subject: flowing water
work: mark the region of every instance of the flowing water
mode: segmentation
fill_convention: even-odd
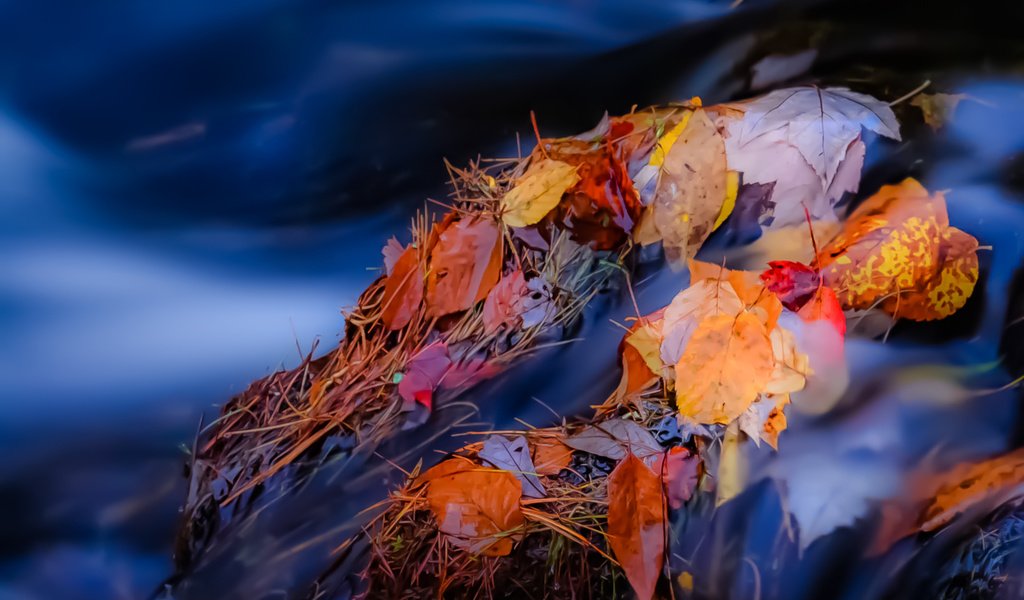
[[[815,64],[798,80],[847,85],[893,100],[930,79],[935,90],[969,93],[950,125],[934,135],[910,106],[899,107],[906,142],[870,147],[861,192],[912,174],[931,189],[949,189],[950,221],[993,249],[982,253],[982,283],[963,312],[940,323],[896,327],[885,344],[861,340],[848,345],[852,387],[831,416],[794,419],[783,441],[809,499],[841,507],[869,479],[881,489],[923,460],[980,457],[1022,442],[1016,391],[966,399],[953,367],[984,365],[971,384],[995,388],[1024,371],[1024,279],[1016,276],[1024,258],[1024,40],[1018,31],[1024,11],[1017,3],[804,2],[633,1],[586,0],[478,3],[459,0],[422,3],[399,0],[348,7],[335,2],[227,1],[154,5],[0,3],[0,330],[0,499],[8,517],[0,526],[0,598],[141,598],[153,593],[172,572],[170,556],[184,484],[181,469],[201,416],[273,368],[295,366],[317,338],[323,350],[337,342],[344,307],[376,276],[379,249],[425,199],[445,194],[442,160],[515,154],[517,133],[530,145],[529,111],[534,109],[546,136],[588,130],[603,114],[696,94],[711,102],[750,95],[750,67],[766,55],[818,48]],[[198,566],[173,582],[177,598],[277,598],[308,585],[362,508],[382,496],[396,477],[373,458],[339,465],[225,531]],[[760,485],[712,524],[676,524],[684,534],[677,555],[698,557],[689,568],[718,578],[722,597],[896,597],[927,579],[949,556],[910,559],[909,569],[853,558],[865,542],[864,522],[811,547],[800,562],[778,558],[779,496]],[[556,421],[535,397],[564,415],[582,415],[614,385],[618,330],[607,321],[628,315],[629,304],[611,296],[595,305],[579,335],[587,339],[516,369],[474,394],[480,414],[441,410],[429,427],[380,450],[409,464],[409,449],[458,447],[447,427],[469,417],[481,428]],[[681,276],[662,271],[637,287],[644,312],[666,304],[684,282]],[[713,242],[705,256],[733,255]]]

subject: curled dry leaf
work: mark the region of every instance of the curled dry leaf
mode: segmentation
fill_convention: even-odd
[[[749,312],[742,312],[738,316],[716,315],[704,319],[695,331],[676,367],[676,400],[680,413],[700,423],[728,424],[738,418],[758,396],[768,383],[774,369],[772,346],[762,322]]]
[[[428,482],[426,497],[440,530],[455,546],[472,553],[487,556],[505,556],[511,552],[516,530],[524,524],[524,518],[519,505],[522,492],[520,481],[509,471],[476,468],[472,470],[459,470],[434,477]]]
[[[581,179],[577,173],[577,167],[561,161],[544,158],[533,163],[511,190],[501,200],[501,217],[504,223],[511,227],[523,227],[535,224],[542,219],[559,204],[564,193]]]
[[[543,498],[546,494],[545,489],[537,476],[537,471],[532,460],[526,438],[520,435],[510,440],[503,436],[497,435],[491,435],[484,443],[478,455],[480,459],[495,467],[512,473],[521,482],[523,496],[535,498]]]
[[[616,466],[608,478],[608,543],[640,600],[651,600],[663,566],[665,546],[665,514],[663,502],[661,478],[636,456],[630,454]]]
[[[620,460],[630,453],[645,459],[652,457],[662,452],[661,447],[648,430],[634,421],[619,418],[586,427],[580,432],[566,439],[565,444],[571,448],[615,460]]]
[[[879,306],[891,315],[920,321],[944,318],[962,307],[972,293],[978,277],[977,239],[949,225],[944,198],[941,193],[930,196],[925,188],[911,177],[898,184],[883,186],[875,195],[868,199],[851,215],[842,231],[822,250],[818,261],[824,280],[835,292],[844,308],[867,309]]]
[[[382,308],[381,319],[388,329],[397,330],[407,325],[420,306],[423,296],[423,284],[424,276],[417,249],[409,245],[401,254],[395,262],[385,282],[381,303]]]
[[[496,224],[487,218],[469,217],[460,220],[441,231],[430,257],[430,267],[427,276],[426,302],[429,316],[437,317],[466,310],[484,298],[499,279],[502,265],[503,251],[502,237]]]

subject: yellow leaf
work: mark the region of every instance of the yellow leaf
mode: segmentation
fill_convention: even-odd
[[[731,214],[735,207],[739,186],[739,172],[731,170],[727,172],[726,187],[726,196],[720,212],[712,228],[712,231],[717,230]]]
[[[647,323],[636,328],[627,335],[625,339],[626,343],[636,349],[649,369],[654,373],[660,375],[664,366],[660,356],[662,338],[659,326],[652,323]]]
[[[531,166],[513,188],[501,199],[502,219],[509,227],[523,227],[537,223],[557,205],[566,191],[580,180],[576,167],[565,162],[551,159],[542,159]]]
[[[680,414],[703,424],[728,424],[738,418],[762,392],[770,379],[774,364],[771,345],[763,323],[751,313],[745,312],[737,316],[717,315],[704,319],[696,329],[676,367],[676,400]]]
[[[693,112],[692,110],[688,110],[683,113],[681,120],[670,130],[663,135],[658,141],[649,161],[650,166],[662,166],[668,153],[686,127]]]
[[[745,485],[747,470],[741,448],[740,432],[738,423],[732,423],[726,430],[723,436],[716,488],[716,495],[715,504],[717,508],[740,493]]]

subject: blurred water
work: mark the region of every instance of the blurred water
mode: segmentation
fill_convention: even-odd
[[[1021,161],[1024,144],[1024,47],[1019,40],[1020,6],[994,4],[984,13],[951,3],[926,12],[907,2],[745,2],[731,10],[728,2],[693,0],[668,2],[591,0],[475,3],[453,0],[427,4],[396,0],[368,5],[252,0],[153,4],[0,2],[0,366],[0,501],[15,518],[0,524],[0,598],[138,598],[167,576],[177,505],[184,496],[179,444],[189,444],[202,414],[279,365],[293,366],[319,336],[323,350],[337,343],[341,312],[374,276],[380,246],[427,197],[444,195],[442,161],[516,152],[515,133],[530,136],[527,113],[535,108],[546,134],[588,130],[603,112],[698,94],[713,102],[744,93],[750,65],[767,52],[804,49],[809,38],[800,23],[816,22],[828,32],[812,75],[830,82],[894,82],[872,91],[893,99],[928,78],[986,101],[963,104],[952,126],[936,137],[919,124],[898,149],[872,148],[862,190],[913,173],[931,188],[950,188],[950,219],[995,249],[983,257],[985,282],[967,310],[939,327],[902,327],[894,333],[894,349],[931,344],[916,360],[967,364],[998,359],[1008,310],[1021,301],[1010,290],[1024,254]],[[520,399],[538,396],[567,414],[582,413],[598,391],[582,376],[572,382],[505,389],[481,418],[510,427],[519,416],[541,425],[544,411]],[[257,569],[255,543],[249,554],[224,549],[200,582],[219,581],[230,594],[233,578]],[[567,350],[545,373],[582,364],[592,373],[612,371],[615,342]],[[1012,436],[1015,411],[1011,394],[1000,408],[978,416],[977,431],[1001,432],[963,450],[975,454]],[[641,309],[657,308],[679,289],[679,280],[665,273],[640,289]],[[590,318],[588,340],[613,340],[618,334],[605,320],[629,311],[614,304]],[[888,349],[869,345],[852,355],[857,372],[869,373]],[[969,414],[939,419],[933,431],[944,439],[943,423],[964,423]],[[286,573],[266,585],[285,585]]]

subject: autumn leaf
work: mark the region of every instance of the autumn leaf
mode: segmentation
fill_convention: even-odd
[[[590,245],[594,250],[608,250],[616,247],[628,236],[640,214],[641,206],[626,166],[617,150],[610,140],[599,142],[587,142],[573,138],[542,139],[542,146],[535,150],[535,156],[547,154],[547,158],[560,161],[576,167],[579,180],[564,194],[555,217],[560,226],[570,231],[572,239],[578,243]]]
[[[740,436],[740,422],[733,422],[725,430],[722,439],[715,486],[715,507],[721,506],[742,492],[747,481],[749,468],[742,451]]]
[[[721,281],[727,282],[735,292],[746,310],[754,313],[765,325],[767,331],[774,328],[782,309],[782,305],[780,301],[775,295],[768,292],[758,273],[751,271],[727,269],[719,265],[690,259],[689,264],[691,286],[702,280]],[[715,304],[720,304],[717,299]],[[731,312],[727,310],[722,312]]]
[[[658,379],[658,375],[652,371],[643,354],[635,347],[625,342],[621,345],[621,361],[623,371],[618,390],[621,395],[627,396],[650,388]]]
[[[830,323],[841,336],[845,336],[846,330],[846,317],[841,305],[834,291],[829,287],[822,285],[816,289],[813,295],[798,309],[797,314],[806,322],[824,321]]]
[[[664,365],[661,360],[660,355],[662,341],[660,328],[661,322],[661,310],[656,315],[652,314],[632,326],[620,345],[620,350],[623,373],[619,389],[625,396],[647,389],[656,382],[662,373]]]
[[[718,314],[734,316],[743,311],[743,304],[730,282],[714,279],[703,279],[691,284],[688,288],[676,295],[665,311],[662,326],[662,336],[661,359],[665,365],[677,365],[699,324],[707,317]]]
[[[768,289],[775,294],[786,308],[793,311],[799,311],[816,293],[822,284],[818,271],[802,263],[791,261],[776,260],[768,262],[769,268],[762,273],[760,277]]]
[[[737,420],[739,427],[758,447],[763,440],[774,449],[778,451],[778,435],[787,428],[787,421],[784,410],[790,401],[789,394],[764,395],[753,403]]]
[[[974,464],[962,465],[953,471],[952,476],[938,488],[933,499],[927,504],[922,514],[922,521],[920,525],[922,531],[933,531],[947,524],[958,515],[991,498],[1024,492],[1024,450],[1019,450]]]
[[[442,461],[414,478],[410,486],[411,489],[419,488],[433,480],[456,473],[479,468],[480,467],[466,457],[456,456],[455,457]]]
[[[505,556],[511,552],[515,531],[523,525],[524,518],[519,505],[522,492],[520,481],[511,473],[503,470],[478,469],[474,470],[460,470],[439,476],[428,482],[426,498],[440,529],[455,546],[472,553],[487,556]]]
[[[532,440],[532,459],[538,475],[557,475],[569,465],[573,450],[563,443],[564,436],[538,436]]]
[[[446,345],[442,342],[435,342],[421,350],[409,360],[405,368],[398,378],[398,393],[403,400],[410,403],[415,402],[421,404],[428,409],[432,409],[433,392],[439,385],[452,363],[449,357]]]
[[[704,110],[696,109],[665,156],[653,201],[654,223],[662,238],[666,254],[678,265],[693,257],[714,228],[730,190],[724,140]]]
[[[676,367],[676,400],[680,413],[700,423],[728,424],[741,415],[758,396],[770,379],[774,365],[771,345],[763,323],[750,313],[744,312],[735,317],[725,314],[705,318],[696,329]]]
[[[652,466],[653,471],[661,476],[669,506],[676,511],[692,498],[698,484],[700,463],[699,457],[690,453],[687,449],[681,446],[672,447],[667,453],[659,455]]]
[[[545,488],[537,477],[537,472],[531,457],[526,438],[520,435],[510,440],[504,436],[492,435],[484,443],[482,448],[478,454],[479,459],[497,468],[509,471],[519,479],[522,485],[522,492],[523,496],[535,498],[542,498],[546,496]]]
[[[759,207],[749,207],[738,201],[737,210],[746,222],[753,215],[763,228],[785,226],[803,221],[806,206],[815,219],[835,220],[834,207],[846,192],[857,191],[866,148],[861,138],[862,128],[896,140],[900,140],[898,123],[888,105],[869,96],[841,88],[821,88],[811,86],[777,90],[750,101],[715,107],[726,134],[726,151],[730,169],[741,171],[744,187],[753,184],[774,184],[770,196],[758,198]]]
[[[899,184],[884,186],[851,214],[843,230],[822,249],[818,262],[825,282],[834,290],[844,308],[869,309],[878,306],[893,316],[922,321],[943,318],[962,307],[972,293],[978,277],[977,242],[973,237],[949,225],[944,196],[940,193],[932,195],[914,179],[908,178]]]
[[[382,252],[385,268],[385,273],[390,276],[394,270],[396,264],[405,251],[405,247],[393,236],[387,240],[386,245],[382,248]]]
[[[629,453],[616,467],[608,477],[608,543],[640,600],[650,600],[653,596],[664,560],[665,542],[665,513],[663,503],[661,478],[635,456]]]
[[[622,460],[628,453],[644,458],[652,457],[662,452],[661,447],[648,430],[634,421],[619,418],[588,426],[580,432],[567,438],[564,443],[571,448],[615,460]]]
[[[920,93],[911,100],[910,105],[920,108],[925,123],[935,130],[940,129],[951,120],[960,102],[971,98],[967,94],[960,94],[936,93],[934,94]]]
[[[501,200],[501,217],[504,223],[511,227],[523,227],[535,224],[542,219],[554,208],[558,205],[564,193],[581,179],[577,173],[578,167],[561,161],[549,159],[541,159],[531,165],[524,175],[516,182],[514,187]]]
[[[382,307],[381,320],[389,330],[396,330],[406,326],[420,306],[423,296],[423,271],[419,259],[419,251],[410,245],[401,254],[395,262],[385,282],[381,303]]]
[[[426,301],[429,315],[437,317],[466,310],[485,298],[490,290],[499,280],[502,265],[503,251],[502,237],[495,223],[488,219],[473,217],[461,219],[442,231],[430,255],[430,267],[427,276]]]

